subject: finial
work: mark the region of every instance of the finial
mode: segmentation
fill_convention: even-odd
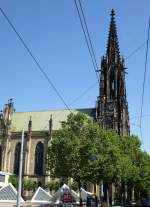
[[[28,126],[31,127],[32,125],[32,119],[31,121],[32,116],[31,115],[29,119]]]
[[[112,19],[115,15],[115,12],[113,8],[111,11],[111,13]]]
[[[33,117],[30,116],[28,124],[28,131],[31,132],[32,128],[32,122],[31,118]]]
[[[49,124],[49,128],[52,128],[52,124],[53,120],[52,118],[52,114],[50,115]]]
[[[52,126],[52,121],[53,123],[52,115],[51,113],[50,117],[49,122],[50,129]]]
[[[49,124],[49,142],[52,138],[52,129],[53,125],[52,114],[50,115]]]

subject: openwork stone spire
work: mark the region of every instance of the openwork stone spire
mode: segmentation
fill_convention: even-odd
[[[111,12],[111,18],[109,31],[108,42],[106,56],[107,57],[109,62],[118,62],[120,60],[120,56],[119,47],[117,33],[115,19],[115,13],[113,9]]]
[[[100,78],[99,93],[97,104],[97,120],[102,128],[111,128],[116,131],[119,135],[124,136],[128,136],[130,133],[129,118],[128,107],[128,103],[126,97],[125,71],[125,65],[123,60],[120,56],[118,40],[115,19],[115,14],[113,9],[111,12],[111,18],[109,32],[107,47],[106,55],[102,57]]]

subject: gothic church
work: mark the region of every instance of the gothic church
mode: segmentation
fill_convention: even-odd
[[[23,175],[32,179],[37,182],[44,183],[47,177],[45,164],[47,147],[53,133],[60,128],[61,122],[66,120],[68,115],[70,112],[67,110],[57,110],[33,112],[15,112],[12,100],[10,99],[3,110],[0,114],[0,170],[6,172],[18,175],[19,169],[19,158],[21,143],[20,144],[22,128],[25,130],[24,163]],[[84,113],[96,120],[102,128],[113,128],[119,135],[126,136],[130,134],[129,120],[128,105],[126,95],[125,70],[124,59],[120,57],[118,40],[116,28],[114,11],[112,9],[111,16],[110,27],[107,48],[106,55],[102,57],[99,91],[99,95],[97,101],[97,105],[95,108],[83,109],[76,109],[71,112],[76,113],[79,111]]]

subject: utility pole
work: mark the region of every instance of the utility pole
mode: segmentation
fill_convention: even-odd
[[[18,185],[17,200],[17,207],[20,207],[21,197],[22,182],[22,173],[23,159],[23,150],[24,146],[23,148],[24,144],[24,130],[22,130],[21,145],[20,159],[19,172],[19,178]]]

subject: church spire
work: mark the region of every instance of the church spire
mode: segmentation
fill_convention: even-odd
[[[118,41],[116,26],[115,17],[115,13],[113,9],[112,8],[111,14],[111,18],[109,32],[108,40],[107,49],[106,56],[108,59],[108,61],[112,63],[113,62],[119,62],[120,58],[119,46]]]
[[[111,12],[111,18],[109,32],[107,47],[106,55],[102,57],[101,66],[101,70],[99,90],[99,94],[97,104],[97,119],[99,123],[102,128],[111,128],[116,131],[120,135],[125,136],[129,135],[130,130],[129,125],[129,120],[128,105],[126,97],[125,73],[124,69],[125,67],[123,59],[122,60],[120,56],[119,47],[117,33],[115,19],[115,13],[113,9]]]

